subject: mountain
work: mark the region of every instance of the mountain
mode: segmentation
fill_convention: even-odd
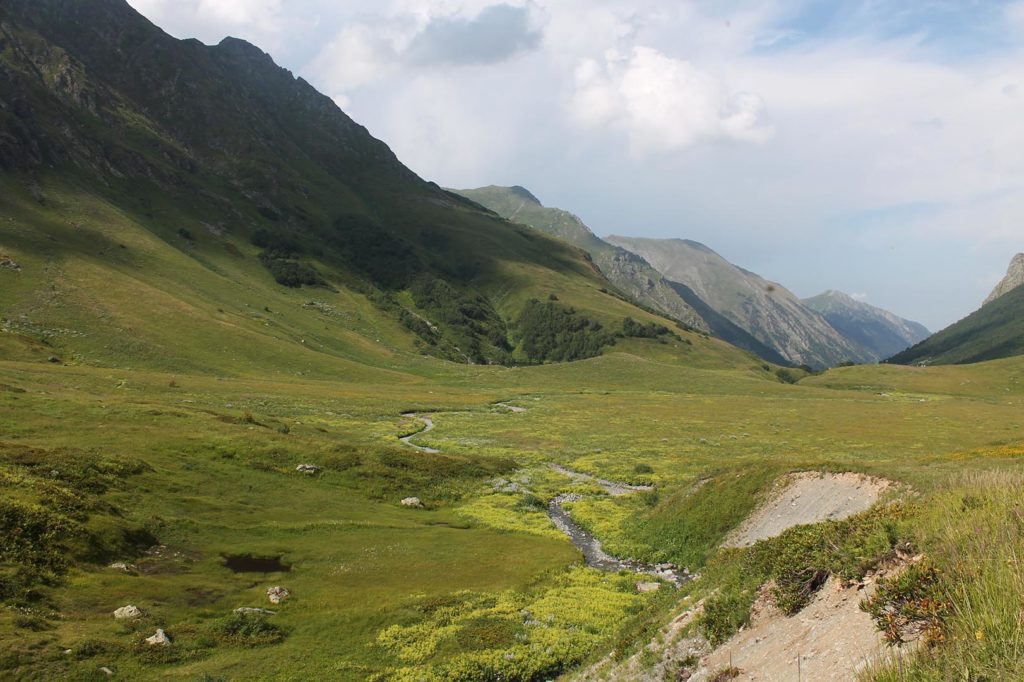
[[[480,188],[453,191],[491,210],[509,220],[521,223],[575,245],[587,251],[597,266],[613,285],[641,305],[658,311],[688,326],[704,331],[771,362],[789,364],[778,352],[762,343],[707,304],[689,287],[666,278],[641,257],[623,248],[611,244],[596,236],[579,217],[562,209],[546,207],[528,190],[519,186],[507,187],[489,186]]]
[[[932,333],[921,324],[901,318],[887,311],[854,299],[843,292],[829,290],[822,294],[802,301],[806,306],[822,315],[833,327],[847,338],[866,349],[878,360],[887,358],[927,338]]]
[[[452,191],[471,200],[511,221],[523,224],[579,247],[588,252],[598,267],[617,288],[641,304],[656,310],[688,326],[705,331],[709,328],[700,315],[669,286],[661,275],[642,259],[627,251],[610,245],[599,238],[575,215],[561,209],[545,207],[529,190],[519,186],[507,187],[489,186],[481,188]]]
[[[843,336],[822,316],[802,303],[796,296],[781,286],[734,265],[706,246],[695,241],[676,239],[666,240],[611,236],[605,240],[641,256],[668,279],[685,285],[715,310],[793,363],[804,364],[817,368],[830,367],[845,361],[870,362],[875,358],[871,353]]]
[[[222,372],[352,372],[354,362],[390,368],[397,359],[429,355],[459,362],[496,363],[576,359],[600,353],[624,335],[626,317],[657,328],[664,321],[607,291],[608,281],[580,249],[516,224],[416,176],[380,141],[302,79],[277,66],[267,53],[231,37],[214,46],[170,37],[120,0],[6,0],[0,8],[0,201],[4,220],[0,225],[0,354],[21,357],[57,356],[88,364]]]
[[[983,303],[987,304],[1017,288],[1024,285],[1024,253],[1018,253],[1012,258],[1005,277],[993,290]]]
[[[981,308],[963,319],[910,348],[891,357],[887,362],[897,364],[931,365],[972,363],[1009,357],[1024,354],[1024,286],[1019,285],[1024,272],[1024,254],[1018,254],[1012,259],[1007,276],[985,301]]]

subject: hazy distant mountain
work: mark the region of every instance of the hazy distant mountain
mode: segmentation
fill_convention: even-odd
[[[772,362],[786,365],[789,361],[774,349],[761,342],[706,303],[688,286],[666,278],[641,257],[625,249],[608,243],[595,235],[580,218],[564,210],[546,207],[527,189],[517,186],[509,187],[489,186],[483,188],[453,191],[489,209],[510,220],[524,224],[580,247],[589,253],[597,266],[613,285],[639,303],[695,328],[707,331],[719,338]]]
[[[847,338],[871,352],[877,360],[885,359],[927,338],[931,333],[922,324],[901,318],[890,312],[857,300],[842,292],[831,290],[817,296],[803,300],[804,304],[822,315],[833,327]]]
[[[1017,254],[1012,260],[1006,277],[990,295],[980,309],[920,343],[890,358],[887,362],[898,364],[960,364],[984,361],[1024,354],[1024,254]]]
[[[686,285],[715,310],[792,362],[819,368],[835,365],[845,361],[870,362],[876,359],[873,354],[845,337],[820,314],[806,306],[792,293],[779,285],[734,265],[706,246],[695,241],[675,239],[666,240],[611,236],[605,240],[640,255],[668,279]]]
[[[1024,285],[1024,253],[1018,253],[1011,261],[1004,279],[997,285],[983,303],[987,304],[1017,288]]]

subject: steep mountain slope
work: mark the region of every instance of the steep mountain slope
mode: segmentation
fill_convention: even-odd
[[[386,147],[303,80],[276,66],[268,55],[245,42],[229,38],[215,46],[171,38],[119,0],[9,0],[0,9],[0,163],[4,166],[0,259],[15,265],[0,267],[0,309],[7,334],[0,336],[5,352],[104,364],[240,371],[351,371],[350,360],[386,367],[415,361],[421,352],[461,362],[492,363],[579,357],[599,352],[613,342],[626,317],[657,325],[664,321],[604,291],[608,282],[579,249],[516,225],[413,175]],[[552,355],[530,355],[531,334],[555,339],[567,348],[532,344]]]
[[[610,245],[599,238],[575,215],[561,209],[545,207],[529,190],[519,186],[507,187],[490,186],[476,189],[458,189],[453,191],[493,211],[508,220],[526,225],[586,250],[612,284],[641,304],[659,311],[689,326],[706,331],[708,327],[697,312],[674,292],[661,275],[640,258],[629,252]]]
[[[989,302],[973,313],[920,343],[890,358],[887,362],[896,364],[932,365],[973,363],[1024,354],[1024,287],[1018,286]]]
[[[709,332],[715,336],[764,359],[780,364],[789,363],[778,352],[762,343],[705,303],[689,287],[667,279],[640,256],[598,238],[580,218],[564,210],[546,207],[529,191],[520,186],[508,187],[489,186],[481,188],[454,191],[512,221],[519,222],[578,246],[588,252],[597,266],[613,285],[642,305],[656,310],[691,327]]]
[[[1017,288],[1024,285],[1024,253],[1018,253],[1013,257],[1008,268],[1007,273],[1003,279],[993,290],[984,302],[985,305]]]
[[[805,306],[796,296],[781,286],[734,265],[704,245],[693,241],[676,239],[666,240],[611,236],[605,240],[640,255],[669,279],[686,285],[711,307],[792,362],[819,368],[835,365],[845,361],[868,362],[874,360],[872,354],[846,338],[830,325],[821,315]]]
[[[887,311],[856,300],[842,292],[831,290],[802,301],[806,306],[819,313],[839,332],[871,353],[877,361],[885,359],[927,338],[931,333],[922,324],[901,318]]]

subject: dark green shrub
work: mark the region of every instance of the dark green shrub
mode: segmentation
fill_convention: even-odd
[[[283,640],[285,636],[284,630],[271,622],[263,615],[247,613],[233,613],[222,618],[214,624],[212,630],[214,635],[221,641],[227,643],[246,646],[259,646],[277,643]]]
[[[615,335],[604,330],[600,322],[588,318],[578,313],[574,309],[551,302],[543,302],[532,298],[524,308],[516,324],[517,332],[521,342],[522,351],[531,362],[570,361],[598,356],[606,346],[615,345]]]

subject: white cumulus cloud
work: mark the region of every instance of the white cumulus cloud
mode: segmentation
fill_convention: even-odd
[[[725,82],[698,68],[689,61],[672,58],[653,48],[638,46],[627,53],[609,51],[601,61],[594,59],[582,59],[575,70],[575,89],[569,105],[572,118],[585,128],[606,128],[625,132],[635,155],[676,151],[706,140],[728,140],[748,142],[765,142],[773,132],[766,120],[764,102],[757,94],[731,90]]]

